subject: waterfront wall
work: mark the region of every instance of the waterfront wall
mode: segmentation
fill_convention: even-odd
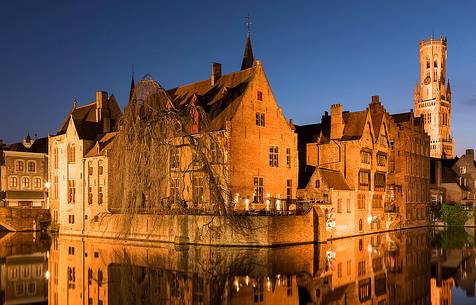
[[[85,221],[83,230],[60,230],[61,234],[81,235],[94,237],[117,238],[169,242],[180,244],[234,245],[249,246],[272,246],[318,242],[325,240],[324,231],[324,218],[320,209],[311,209],[306,215],[284,216],[235,216],[231,217],[200,215],[141,215],[107,214]]]

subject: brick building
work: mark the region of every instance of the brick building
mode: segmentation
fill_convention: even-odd
[[[20,208],[48,208],[48,138],[32,139],[28,134],[22,142],[9,145],[0,145],[0,198],[1,206]]]
[[[423,125],[422,118],[418,117],[414,117],[413,112],[390,115],[395,124],[390,125],[392,141],[390,156],[389,178],[386,205],[386,211],[389,215],[398,225],[407,227],[427,224],[430,199],[430,158],[429,160],[430,148],[429,137],[425,132]]]
[[[425,224],[429,198],[428,194],[429,174],[429,141],[419,118],[414,118],[412,113],[401,114],[392,116],[388,113],[380,102],[378,96],[374,96],[366,109],[359,112],[343,112],[340,104],[332,105],[330,117],[327,113],[322,117],[321,123],[296,127],[299,137],[300,168],[298,198],[323,207],[321,203],[329,192],[326,188],[318,187],[315,171],[321,172],[325,169],[339,172],[332,178],[334,186],[341,178],[349,188],[340,188],[336,202],[330,201],[328,210],[338,211],[335,217],[336,227],[340,230],[331,231],[332,235],[349,235],[384,230],[398,226],[411,226]],[[347,209],[339,208],[339,202],[347,202]],[[339,210],[344,214],[343,209],[348,213],[345,217],[339,215]],[[327,218],[334,218],[333,214],[327,214]]]
[[[474,149],[467,149],[465,154],[460,157],[445,160],[439,159],[431,159],[431,199],[434,205],[438,205],[444,202],[449,203],[457,203],[469,206],[473,206],[476,201],[476,163],[474,159]]]

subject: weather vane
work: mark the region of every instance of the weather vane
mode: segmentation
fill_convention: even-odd
[[[248,14],[245,18],[245,23],[247,27],[249,33],[251,30],[251,24],[252,24],[250,15]]]

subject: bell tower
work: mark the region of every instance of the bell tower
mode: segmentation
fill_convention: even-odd
[[[451,135],[450,130],[451,98],[451,94],[450,83],[446,81],[447,39],[440,36],[439,40],[432,37],[428,40],[423,40],[419,43],[420,57],[420,79],[416,84],[414,94],[414,103],[415,115],[421,117],[424,123],[425,130],[430,137],[430,156],[436,158],[453,158],[454,154],[454,140]]]

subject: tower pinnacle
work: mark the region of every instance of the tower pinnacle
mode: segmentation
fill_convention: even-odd
[[[241,69],[242,70],[244,70],[250,68],[254,65],[254,59],[251,42],[250,32],[251,20],[250,22],[250,18],[249,14],[246,18],[246,23],[248,31],[247,36],[246,44],[242,62]]]

